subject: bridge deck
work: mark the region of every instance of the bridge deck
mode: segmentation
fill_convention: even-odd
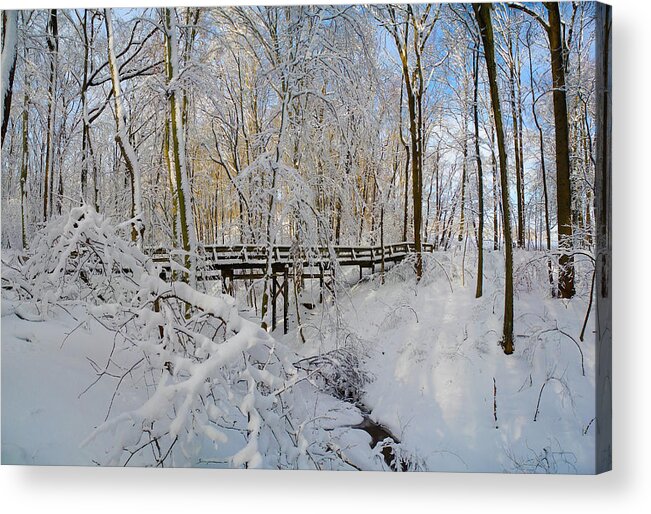
[[[415,244],[411,242],[403,242],[383,246],[335,246],[330,249],[323,247],[310,250],[309,254],[296,255],[291,246],[285,245],[278,245],[273,248],[272,270],[278,270],[300,264],[304,267],[329,267],[334,259],[341,266],[351,266],[372,267],[383,262],[399,262],[408,255],[415,252]],[[267,249],[260,246],[240,245],[207,245],[203,247],[201,252],[206,268],[214,271],[225,270],[265,270],[268,264]],[[169,262],[170,255],[181,255],[181,251],[171,252],[163,247],[150,251],[154,262],[164,263]],[[422,244],[423,252],[433,252],[433,244]]]

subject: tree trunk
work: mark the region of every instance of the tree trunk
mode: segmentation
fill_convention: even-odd
[[[409,146],[404,139],[402,131],[402,110],[404,87],[405,87],[403,82],[401,86],[399,110],[399,125],[398,130],[400,141],[405,151],[405,161],[404,178],[405,176],[404,193],[403,230],[402,235],[402,240],[407,242],[408,236],[409,192],[409,179],[410,157],[410,153]]]
[[[1,128],[0,147],[3,145],[7,131],[11,108],[13,85],[16,67],[17,47],[17,11],[2,10],[2,46],[1,59],[2,67],[0,74],[2,77],[2,90],[0,93],[0,98],[2,118]]]
[[[56,107],[56,93],[58,46],[58,26],[57,9],[51,9],[49,15],[47,29],[47,41],[50,63],[50,72],[48,90],[48,103],[45,168],[44,178],[43,217],[44,221],[48,220],[52,207],[53,172],[54,134]]]
[[[171,138],[171,149],[178,206],[181,243],[185,254],[184,259],[184,265],[189,273],[189,278],[193,281],[194,263],[193,254],[196,250],[196,241],[194,217],[191,205],[191,196],[185,151],[185,133],[183,128],[182,95],[178,89],[179,62],[176,17],[175,8],[164,8],[164,13],[167,65],[168,92],[170,116],[169,127]]]
[[[407,17],[404,21],[404,32],[399,34],[394,7],[388,7],[393,26],[390,30],[395,42],[402,65],[402,72],[407,100],[409,119],[410,146],[412,173],[412,191],[414,230],[414,238],[416,257],[415,269],[417,280],[421,279],[423,270],[422,257],[422,188],[423,134],[422,99],[424,91],[424,83],[421,59],[421,53],[436,20],[430,22],[429,29],[423,26],[428,14],[419,19],[414,13],[411,5],[407,5]],[[410,66],[408,50],[410,44],[409,29],[410,25],[413,31],[411,41],[415,62]]]
[[[132,240],[141,248],[144,231],[141,184],[141,169],[135,151],[128,138],[126,122],[126,114],[123,107],[119,70],[114,48],[114,36],[110,9],[105,9],[104,16],[108,42],[108,60],[115,104],[116,138],[119,148],[128,170],[132,187],[132,207],[131,212],[133,221],[132,226]]]
[[[27,71],[27,65],[25,65],[23,106],[22,121],[22,156],[20,182],[21,204],[21,225],[22,247],[24,251],[27,247],[26,215],[27,197],[27,184],[29,161],[29,143],[28,139],[29,133],[29,98],[28,87],[29,79]],[[26,45],[24,51],[25,62],[27,63],[28,53]]]
[[[82,23],[82,30],[84,50],[84,64],[81,91],[80,93],[82,108],[82,153],[81,174],[80,178],[82,202],[92,204],[97,212],[99,210],[98,199],[98,174],[94,156],[91,138],[91,125],[92,121],[89,117],[88,106],[89,74],[92,73],[92,50],[93,42],[89,40],[88,29],[88,10],[85,8]],[[92,179],[93,187],[89,188],[89,171],[92,166]],[[94,16],[91,16],[91,33],[94,33]]]
[[[168,181],[172,205],[171,219],[172,239],[172,244],[173,248],[177,248],[179,245],[178,228],[178,208],[177,185],[176,177],[172,162],[170,146],[171,131],[170,130],[170,121],[166,116],[163,137],[163,155],[168,173]]]
[[[464,113],[464,121],[463,138],[464,136],[463,149],[462,174],[461,187],[461,197],[460,220],[458,237],[458,241],[461,242],[463,238],[465,227],[465,216],[466,194],[467,171],[468,149],[466,133],[467,131],[467,121]]]
[[[511,35],[509,34],[508,44],[509,60],[509,75],[510,101],[512,120],[514,148],[516,183],[517,211],[517,246],[523,249],[525,245],[524,220],[524,200],[521,194],[523,178],[521,156],[518,115],[517,116],[515,77],[515,60]]]
[[[89,124],[87,98],[89,65],[89,45],[87,25],[88,10],[85,8],[82,25],[82,31],[84,39],[84,63],[82,84],[80,93],[82,108],[82,154],[81,173],[80,178],[82,202],[86,204],[89,200],[88,195],[88,170],[90,158],[89,155]]]
[[[270,163],[271,169],[271,185],[269,191],[266,218],[266,269],[264,277],[264,286],[262,298],[261,313],[262,321],[261,326],[264,330],[268,330],[268,324],[267,317],[271,301],[275,302],[270,286],[273,279],[273,254],[276,241],[277,233],[275,226],[277,196],[276,192],[278,174],[278,170],[281,160],[281,152],[284,145],[286,128],[288,120],[288,110],[291,99],[290,85],[288,82],[287,75],[283,75],[281,82],[281,107],[278,139],[275,150],[274,160]],[[273,40],[276,41],[276,36],[272,32]],[[280,61],[279,55],[275,57]]]
[[[523,232],[522,240],[523,244],[527,237],[527,218],[525,194],[524,159],[523,123],[522,108],[521,77],[521,65],[519,47],[519,36],[515,42],[515,56],[516,74],[517,110],[518,129],[517,131],[519,143],[520,179],[520,186],[518,193],[523,210],[522,220]]]
[[[553,88],[553,97],[556,155],[557,185],[558,243],[560,253],[558,290],[560,298],[571,298],[575,294],[574,281],[574,259],[569,253],[572,247],[572,203],[570,173],[569,142],[564,60],[560,13],[558,3],[552,2],[545,2],[549,17],[549,39],[551,54],[551,64]]]
[[[499,204],[498,181],[498,167],[494,149],[495,145],[494,126],[491,124],[491,156],[492,176],[493,208],[493,250],[499,250],[500,241],[498,212],[500,208]]]
[[[491,4],[473,4],[473,8],[480,30],[483,43],[489,81],[491,100],[495,124],[499,156],[501,189],[502,195],[503,229],[505,245],[505,292],[502,346],[505,354],[512,354],[514,349],[513,340],[513,273],[512,246],[509,205],[507,158],[497,78],[497,69],[495,61],[494,40],[491,16]]]
[[[477,44],[473,58],[474,88],[473,106],[474,126],[475,153],[477,169],[478,199],[478,223],[477,246],[478,255],[477,262],[476,298],[480,298],[483,293],[483,257],[484,211],[483,178],[482,162],[480,153],[479,132],[478,98],[479,80],[479,41]]]

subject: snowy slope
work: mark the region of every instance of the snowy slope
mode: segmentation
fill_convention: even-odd
[[[375,276],[360,283],[347,295],[341,295],[340,319],[334,320],[331,312],[318,311],[306,325],[323,326],[318,330],[307,327],[308,341],[301,350],[306,354],[325,352],[340,346],[353,347],[364,359],[364,367],[375,379],[365,387],[363,401],[371,411],[371,418],[390,428],[419,469],[449,471],[593,473],[594,467],[594,348],[592,332],[588,330],[584,343],[578,339],[588,303],[580,296],[570,301],[552,298],[538,287],[519,285],[515,313],[516,350],[512,356],[505,356],[498,343],[501,332],[501,257],[495,254],[489,256],[485,274],[486,290],[482,299],[474,299],[474,280],[466,270],[465,287],[461,285],[459,269],[450,255],[438,254],[430,260],[426,276],[417,287],[405,264],[390,272],[383,286]],[[543,387],[535,423],[536,408]]]

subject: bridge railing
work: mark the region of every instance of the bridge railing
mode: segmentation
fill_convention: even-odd
[[[380,246],[348,246],[336,245],[332,247],[337,261],[353,264],[360,263],[379,263],[383,258],[388,259],[401,258],[415,251],[415,242],[401,242]],[[217,262],[227,264],[267,262],[267,247],[256,245],[234,244],[236,245],[203,245],[199,252],[201,257],[209,262]],[[331,259],[330,249],[326,247],[311,248],[308,253],[298,257],[306,263],[313,262],[323,262]],[[276,245],[273,249],[273,263],[292,263],[296,256],[292,254],[292,247],[288,245]],[[155,262],[167,262],[174,255],[183,255],[183,251],[169,249],[160,247],[147,250]],[[422,245],[422,252],[433,252],[434,245],[426,243]]]

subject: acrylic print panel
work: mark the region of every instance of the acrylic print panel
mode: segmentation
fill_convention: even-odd
[[[610,7],[592,2],[571,3],[396,5],[40,10],[3,12],[2,80],[2,464],[592,474],[610,469],[610,154]]]

